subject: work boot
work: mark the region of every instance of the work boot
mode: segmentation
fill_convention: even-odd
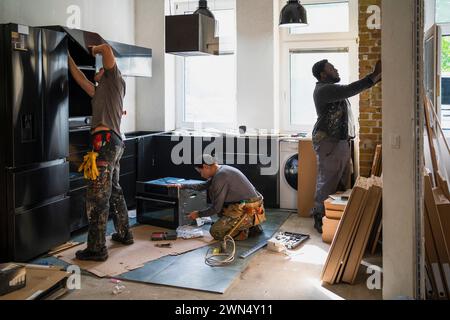
[[[262,227],[261,225],[257,225],[252,227],[249,229],[249,237],[255,237],[263,233],[264,232]]]
[[[133,236],[131,232],[132,231],[128,231],[126,235],[122,239],[118,233],[114,233],[111,238],[112,241],[120,243],[124,245],[132,245],[134,242]]]
[[[323,233],[322,226],[323,224],[322,219],[323,219],[321,215],[320,214],[316,214],[312,217],[314,217],[314,228],[321,234]]]
[[[242,230],[238,235],[234,237],[234,240],[239,241],[243,241],[248,239],[249,235],[249,229],[244,229],[246,230]]]
[[[108,258],[108,253],[106,248],[105,248],[99,252],[95,252],[88,249],[82,250],[76,252],[76,259],[84,261],[97,261],[102,262],[107,260]]]

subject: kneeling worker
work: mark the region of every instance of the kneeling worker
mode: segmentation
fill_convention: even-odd
[[[180,188],[187,188],[200,191],[207,190],[212,203],[207,209],[200,211],[196,211],[189,214],[190,219],[195,220],[200,217],[208,217],[217,214],[220,218],[217,222],[213,224],[210,230],[211,235],[217,240],[223,240],[226,235],[243,219],[241,223],[231,236],[237,240],[244,240],[253,235],[262,233],[262,229],[261,225],[266,219],[262,196],[254,187],[243,173],[237,169],[226,165],[219,165],[214,157],[208,155],[204,155],[202,160],[202,164],[195,165],[196,169],[204,179],[208,180],[204,183],[196,185],[182,186]]]

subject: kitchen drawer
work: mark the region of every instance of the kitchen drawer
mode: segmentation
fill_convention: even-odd
[[[12,180],[10,185],[14,186],[14,197],[15,201],[14,206],[15,209],[22,207],[32,206],[45,200],[54,197],[68,193],[69,187],[69,162],[57,162],[47,166],[19,172],[10,172],[9,177]]]
[[[88,221],[86,209],[86,193],[87,187],[84,187],[77,190],[72,191],[69,193],[70,199],[69,223],[70,227],[70,232],[73,232],[83,228],[88,225]]]
[[[44,205],[29,210],[15,216],[15,236],[14,261],[21,262],[25,262],[47,252],[51,249],[68,241],[70,237],[69,220],[70,199],[66,197]]]

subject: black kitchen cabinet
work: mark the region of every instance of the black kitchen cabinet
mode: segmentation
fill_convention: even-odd
[[[187,179],[202,179],[194,168],[193,163],[206,147],[218,139],[223,139],[223,146],[222,150],[216,150],[216,156],[221,159],[223,164],[232,166],[243,172],[259,192],[264,196],[266,208],[279,208],[278,152],[278,138],[256,137],[233,137],[221,138],[196,136],[190,137],[181,137],[175,141],[170,134],[153,135],[150,144],[152,152],[147,154],[146,162],[147,168],[151,173],[144,178],[137,181],[146,181],[153,180],[165,177],[177,177]],[[184,150],[190,154],[179,153],[179,156],[191,163],[176,163],[172,157],[172,151],[181,141],[181,139],[188,139],[183,142],[186,147],[189,146],[190,149]],[[268,170],[271,165],[274,166],[275,170],[269,170],[269,174],[264,174],[264,169]],[[202,148],[197,156],[198,151],[200,144]],[[266,163],[266,160],[270,160],[274,163]],[[221,158],[219,153],[223,153]],[[149,157],[153,157],[151,161]]]
[[[136,195],[137,168],[137,139],[135,138],[124,140],[125,148],[124,153],[120,161],[120,175],[119,182],[123,192],[128,209],[134,209],[136,205],[135,197]]]

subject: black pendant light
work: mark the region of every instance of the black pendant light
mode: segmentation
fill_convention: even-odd
[[[293,27],[304,26],[308,24],[307,19],[307,13],[304,7],[301,5],[299,0],[289,0],[286,4],[281,11],[280,16],[280,24],[279,22],[280,27]]]
[[[193,13],[196,14],[202,14],[210,17],[214,19],[215,19],[214,15],[213,14],[209,9],[207,4],[207,0],[200,0],[198,9]]]

